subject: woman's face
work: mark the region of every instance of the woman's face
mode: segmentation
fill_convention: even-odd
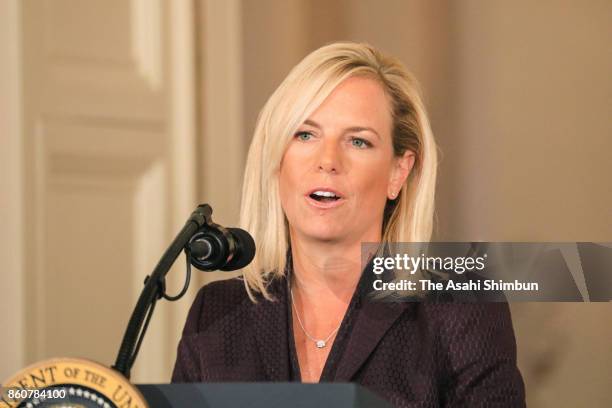
[[[289,223],[292,239],[311,240],[331,242],[363,242],[380,240],[384,209],[387,198],[395,198],[414,164],[414,153],[409,151],[400,158],[394,157],[392,145],[392,120],[390,103],[380,84],[373,79],[361,77],[351,77],[342,82],[310,117],[298,128],[283,157],[280,169],[280,193],[282,206]]]

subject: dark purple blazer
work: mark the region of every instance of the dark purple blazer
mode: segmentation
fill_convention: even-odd
[[[426,303],[358,302],[349,308],[334,342],[321,381],[354,382],[361,384],[398,407],[525,407],[524,385],[516,363],[516,345],[508,305],[503,303]],[[236,278],[207,284],[199,292],[190,310],[178,348],[178,354],[172,378],[172,382],[196,382],[295,381],[291,364],[296,361],[291,326],[287,281],[283,279],[273,280],[268,288],[277,301],[260,300],[256,305],[247,296],[243,281]]]

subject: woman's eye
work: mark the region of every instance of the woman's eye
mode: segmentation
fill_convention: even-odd
[[[311,139],[313,135],[309,132],[303,131],[301,132],[297,132],[295,135],[295,137],[302,141],[307,141]]]
[[[371,143],[364,139],[355,137],[351,139],[351,144],[356,147],[361,149],[370,147],[372,146]]]

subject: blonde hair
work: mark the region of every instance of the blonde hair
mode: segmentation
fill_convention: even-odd
[[[365,76],[376,79],[388,95],[391,104],[393,120],[392,134],[394,154],[399,157],[407,150],[413,151],[416,157],[414,166],[399,195],[395,200],[388,200],[385,209],[381,243],[404,242],[425,242],[430,240],[432,231],[437,160],[436,146],[417,82],[401,63],[394,58],[384,55],[368,44],[341,42],[321,47],[304,58],[289,74],[268,100],[260,113],[246,163],[242,195],[241,226],[252,234],[257,245],[256,255],[252,263],[243,270],[245,285],[251,299],[255,301],[255,292],[270,300],[266,285],[274,278],[284,276],[289,239],[288,225],[282,209],[279,193],[279,178],[280,164],[286,148],[296,130],[322,103],[341,82],[351,76]]]

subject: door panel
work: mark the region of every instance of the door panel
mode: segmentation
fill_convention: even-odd
[[[81,356],[109,365],[113,363],[130,313],[142,287],[144,277],[150,272],[180,226],[179,219],[185,220],[194,206],[194,170],[193,62],[191,1],[125,0],[55,0],[22,2],[24,130],[26,221],[26,358],[29,362],[55,356]],[[188,303],[158,306],[132,376],[133,381],[168,382],[177,337],[176,322],[184,317]],[[182,264],[168,281],[172,291],[182,279]],[[180,43],[187,47],[177,53],[175,49]]]

